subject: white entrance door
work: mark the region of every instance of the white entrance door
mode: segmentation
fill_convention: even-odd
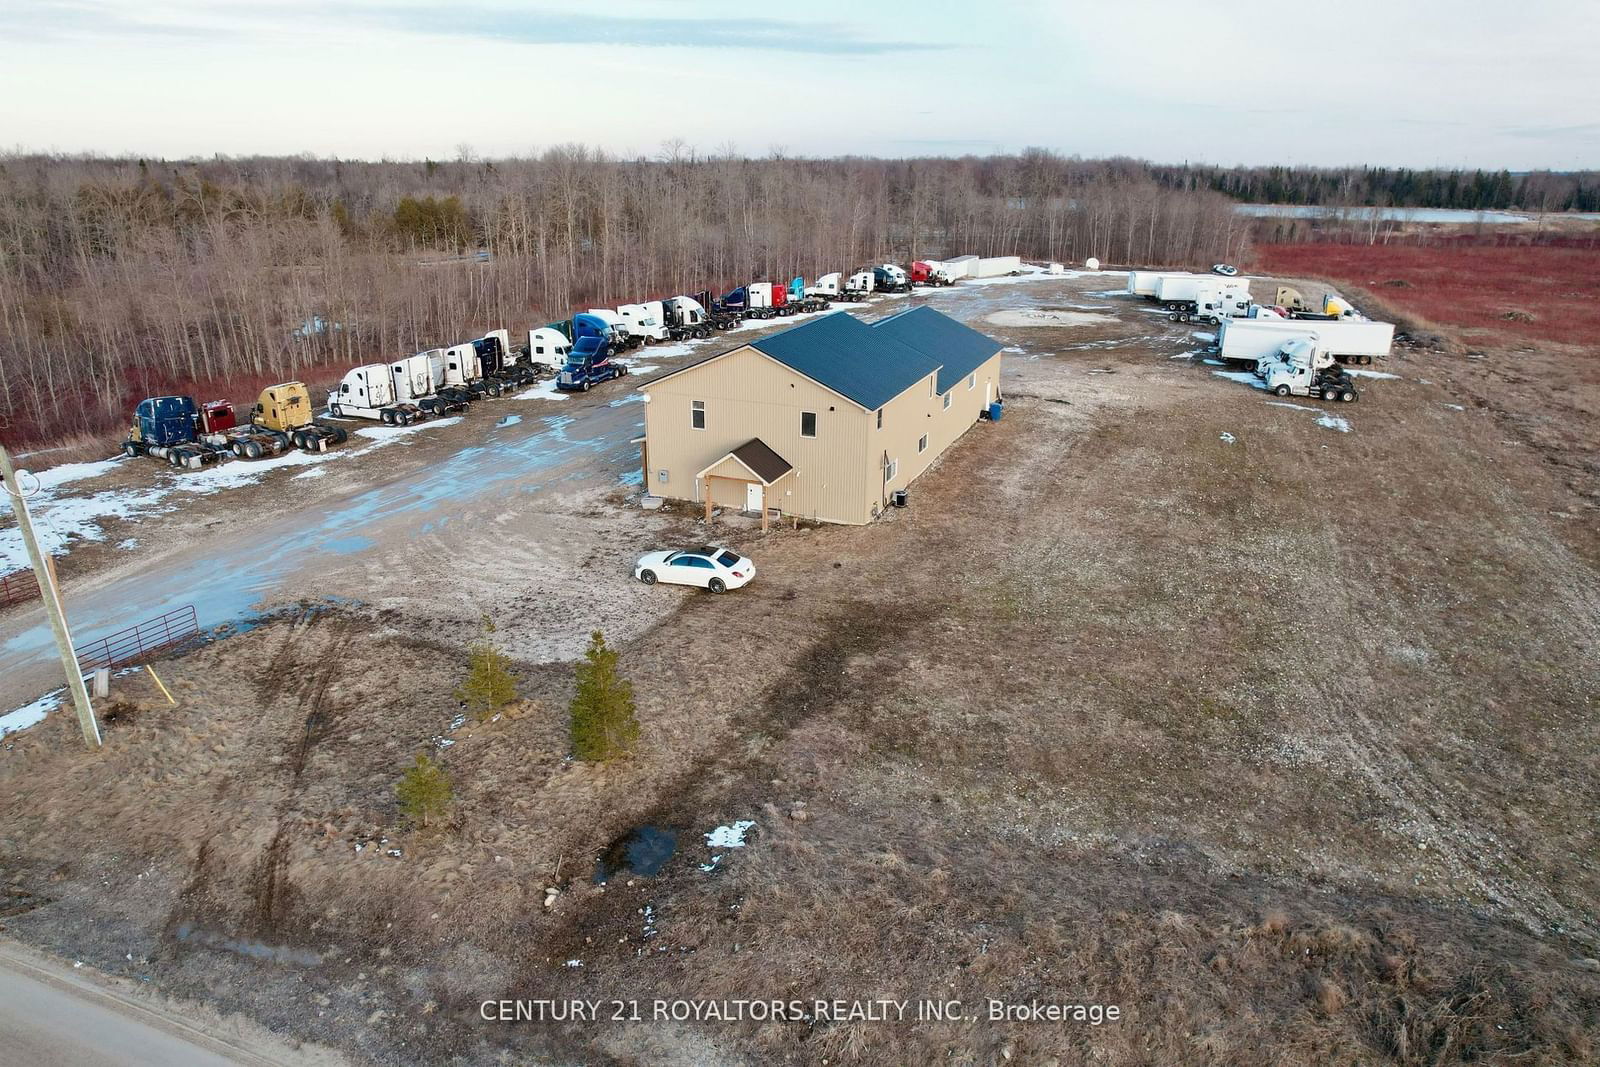
[[[763,506],[763,486],[756,482],[748,482],[747,487],[747,499],[746,510],[751,512],[760,513]]]

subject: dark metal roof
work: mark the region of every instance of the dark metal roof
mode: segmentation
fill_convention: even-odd
[[[996,354],[1002,347],[999,342],[928,306],[923,305],[900,312],[871,324],[870,329],[924,353],[938,361],[940,366],[937,384],[938,393],[943,394]]]
[[[939,360],[900,341],[891,334],[879,332],[846,312],[827,315],[798,326],[749,342],[750,346],[869,410],[878,408],[939,368]]]
[[[729,453],[760,477],[764,483],[770,485],[793,469],[792,465],[759,438],[754,438]]]

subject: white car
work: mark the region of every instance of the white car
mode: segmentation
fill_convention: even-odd
[[[658,582],[697,586],[719,593],[745,585],[755,576],[754,562],[722,546],[705,546],[683,551],[662,551],[649,553],[640,558],[634,570],[634,577],[649,586]]]
[[[1232,277],[1237,276],[1239,272],[1237,267],[1227,264],[1215,264],[1211,269],[1213,273],[1224,276]]]

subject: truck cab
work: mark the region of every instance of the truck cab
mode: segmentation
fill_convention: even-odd
[[[586,391],[593,386],[627,373],[626,365],[612,359],[612,347],[609,342],[592,335],[579,338],[574,344],[556,378],[556,388],[565,391]]]
[[[699,338],[709,337],[712,329],[706,309],[699,300],[692,297],[679,295],[662,302],[662,319],[672,339]]]
[[[932,261],[917,261],[912,264],[910,275],[910,280],[913,286],[947,286],[953,284],[953,279],[940,263]]]
[[[626,318],[616,310],[593,308],[586,313],[590,317],[601,320],[610,328],[609,341],[613,348],[624,350],[641,344],[644,340],[643,335],[636,335],[632,330]]]
[[[1277,396],[1284,397],[1292,395],[1322,399],[1328,401],[1354,402],[1360,397],[1349,375],[1338,368],[1319,369],[1307,363],[1276,361],[1267,365],[1264,377],[1267,390]]]
[[[550,326],[530,329],[528,337],[528,349],[531,360],[537,363],[544,363],[554,367],[563,364],[571,346],[571,340],[564,334]]]
[[[650,301],[645,303],[620,305],[617,310],[624,320],[631,335],[638,337],[647,345],[668,340],[670,333],[665,317],[664,305],[662,301]]]
[[[909,290],[910,284],[905,271],[896,265],[885,263],[872,268],[875,289],[887,292],[900,292]]]
[[[846,292],[858,294],[858,299],[862,298],[875,290],[875,276],[873,270],[865,269],[852,274],[845,282],[845,288]]]

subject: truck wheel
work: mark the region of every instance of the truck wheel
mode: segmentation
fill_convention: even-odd
[[[587,379],[581,384],[580,391],[585,392],[589,391],[591,384]]]
[[[290,433],[290,440],[294,448],[301,450],[308,450],[308,444],[307,439],[301,431],[297,430]]]
[[[343,417],[343,411],[341,406],[337,404],[330,404],[330,414],[335,417]]]
[[[643,584],[650,585],[656,584],[657,576],[652,570],[647,569],[640,572],[640,579]]]
[[[1273,389],[1273,393],[1279,397],[1286,397],[1290,395],[1290,389],[1288,385],[1281,384]]]
[[[262,453],[262,447],[257,441],[249,441],[244,444],[245,455],[251,459],[257,459],[261,457]]]
[[[123,451],[126,456],[131,458],[137,456],[137,449],[133,442],[130,441],[123,444]]]
[[[394,425],[394,413],[388,410],[380,411],[380,421],[385,425]]]
[[[1354,390],[1346,389],[1340,395],[1340,400],[1347,403],[1356,401],[1358,395]]]
[[[1169,313],[1169,321],[1176,323],[1180,321],[1180,316],[1176,313]]]
[[[342,428],[334,429],[334,444],[344,444],[348,439],[348,432]]]
[[[1331,402],[1337,400],[1339,395],[1338,389],[1330,388],[1323,391],[1323,400]]]

